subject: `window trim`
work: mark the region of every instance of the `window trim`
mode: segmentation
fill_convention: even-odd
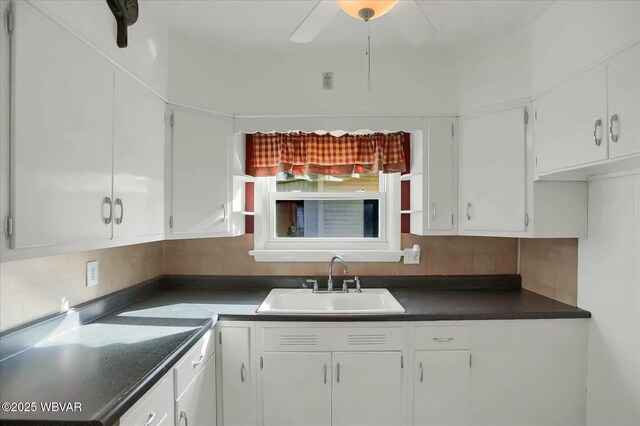
[[[254,190],[254,250],[250,251],[256,261],[268,261],[272,262],[283,261],[326,261],[336,254],[340,254],[348,260],[362,262],[398,262],[403,253],[400,249],[401,238],[400,227],[401,218],[400,205],[401,190],[400,185],[400,172],[381,175],[381,192],[343,193],[300,193],[276,192],[276,177],[259,177],[255,179]],[[380,218],[380,237],[376,238],[322,239],[318,238],[308,239],[279,239],[271,238],[275,233],[275,199],[300,199],[300,194],[313,194],[319,198],[327,199],[364,198],[381,197]]]

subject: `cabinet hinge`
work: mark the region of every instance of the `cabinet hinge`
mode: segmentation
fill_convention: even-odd
[[[222,344],[222,334],[220,330],[219,335],[219,344]]]
[[[529,120],[529,115],[527,110],[525,108],[524,116],[524,120],[525,124],[527,124]]]
[[[174,113],[172,112],[169,118],[169,123],[171,128],[172,127],[173,129],[174,125]]]
[[[9,239],[13,236],[13,220],[11,216],[9,215],[8,214],[5,218],[4,228],[5,236],[8,240]]]
[[[263,358],[261,355],[260,360],[260,368],[263,369]]]
[[[11,34],[13,30],[13,14],[10,8],[11,7],[7,7],[4,12],[4,24],[5,30],[7,34]]]
[[[170,216],[169,221],[169,226],[172,230],[173,226],[173,216]]]
[[[470,354],[469,359],[469,366],[471,369],[472,365],[472,354]]]
[[[528,214],[525,214],[524,220],[525,226],[528,226],[529,222],[529,218]]]
[[[453,138],[454,134],[454,125],[452,122],[451,127],[451,135]]]
[[[401,354],[401,368],[404,368],[404,358]]]

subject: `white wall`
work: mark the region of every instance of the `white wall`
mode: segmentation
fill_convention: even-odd
[[[229,114],[250,115],[410,115],[452,114],[456,112],[455,68],[453,55],[446,49],[413,49],[409,47],[393,50],[377,50],[374,42],[372,50],[373,91],[367,91],[366,72],[366,58],[364,49],[344,49],[320,50],[312,45],[291,45],[285,50],[263,50],[225,51],[171,33],[170,39],[169,78],[169,101]],[[322,90],[321,74],[326,71],[334,72],[334,90]]]
[[[632,176],[596,180],[589,182],[589,238],[579,240],[578,267],[578,306],[590,311],[593,315],[589,327],[588,350],[587,425],[640,425],[640,173]]]
[[[535,98],[554,86],[560,84],[584,69],[609,55],[629,45],[640,38],[640,1],[560,1],[553,4],[533,25],[531,50],[532,56],[532,87]]]
[[[465,47],[457,50],[456,58],[459,113],[463,114],[480,109],[529,99],[531,95],[531,62],[530,49],[531,35],[528,27],[490,41]]]

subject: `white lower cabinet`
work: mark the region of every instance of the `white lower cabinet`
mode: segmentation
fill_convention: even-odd
[[[252,364],[252,338],[253,328],[249,326],[222,326],[218,334],[221,355],[219,371],[221,376],[220,382],[222,395],[218,400],[221,404],[221,416],[222,424],[226,426],[243,426],[256,425],[256,406],[254,374]]]
[[[414,395],[413,400],[414,406],[413,413],[415,426],[442,425],[470,425],[470,405],[469,398],[471,355],[466,349],[457,351],[419,351],[415,353],[414,372]]]
[[[378,425],[383,426],[404,424],[403,420],[402,389],[403,385],[402,374],[403,363],[401,352],[338,352],[332,354],[335,379],[332,388],[332,426],[371,426]]]
[[[199,426],[216,426],[216,394],[215,361],[209,360],[204,365],[182,395],[178,397],[175,403],[175,425],[180,426],[196,425]]]
[[[322,426],[331,424],[332,406],[332,365],[331,352],[270,352],[263,355],[262,391],[263,399],[263,426]]]
[[[171,371],[164,376],[142,397],[121,417],[119,426],[166,426],[173,425],[174,412],[173,399],[173,375]]]

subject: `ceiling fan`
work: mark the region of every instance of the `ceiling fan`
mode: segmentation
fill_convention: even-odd
[[[341,10],[358,20],[366,22],[376,19],[388,13],[393,9],[393,13],[389,13],[389,17],[412,45],[418,45],[432,39],[437,30],[416,0],[320,0],[291,34],[290,40],[297,43],[308,43],[314,40],[322,30],[337,14]]]

